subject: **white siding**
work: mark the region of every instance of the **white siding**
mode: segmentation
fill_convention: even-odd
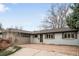
[[[31,35],[31,43],[40,43],[40,36],[39,34],[37,38],[32,37],[34,36],[33,35]]]
[[[44,36],[43,39],[43,43],[48,44],[58,44],[71,45],[79,45],[79,39],[62,39],[62,33],[55,33],[55,39],[45,39],[45,35],[42,36]]]
[[[2,38],[2,31],[0,29],[0,38]]]
[[[0,38],[2,38],[2,34],[0,34]]]
[[[62,33],[55,33],[55,39],[59,39],[57,40],[62,39]]]
[[[79,39],[79,30],[77,33],[77,39]]]

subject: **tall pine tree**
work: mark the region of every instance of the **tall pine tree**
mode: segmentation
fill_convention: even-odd
[[[66,21],[67,21],[67,25],[72,29],[79,29],[79,4],[77,3],[75,3],[71,5],[70,8],[74,11],[72,13],[68,15]]]

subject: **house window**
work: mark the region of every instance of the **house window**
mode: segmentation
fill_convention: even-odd
[[[32,37],[37,38],[39,36],[36,34]]]
[[[70,34],[72,33],[68,33],[68,38],[70,38]]]
[[[54,39],[54,37],[55,39],[54,34],[45,34],[45,38],[48,39]]]
[[[2,34],[1,31],[0,34]]]
[[[77,36],[76,34],[78,33],[75,32],[65,32],[67,33],[63,33],[62,36],[64,38],[75,38],[76,40]]]
[[[68,37],[66,36],[68,35],[64,34],[64,38]]]

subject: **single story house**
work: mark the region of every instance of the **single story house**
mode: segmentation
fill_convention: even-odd
[[[12,39],[12,43],[17,44],[21,44],[32,43],[36,43],[41,44],[39,43],[48,44],[55,44],[68,45],[78,45],[79,47],[79,30],[66,28],[53,29],[49,29],[37,31],[28,31],[16,29],[9,28],[11,29],[7,29],[1,32],[2,31],[0,31],[2,34],[0,34],[0,38],[1,36],[2,35],[2,38],[7,39],[5,38],[9,38]]]

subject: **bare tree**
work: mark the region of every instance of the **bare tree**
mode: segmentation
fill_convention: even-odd
[[[66,26],[66,22],[65,19],[67,15],[69,9],[69,5],[71,4],[52,4],[51,9],[50,11],[49,9],[49,16],[46,17],[43,22],[42,27],[46,28],[44,29],[49,28],[64,28]]]

